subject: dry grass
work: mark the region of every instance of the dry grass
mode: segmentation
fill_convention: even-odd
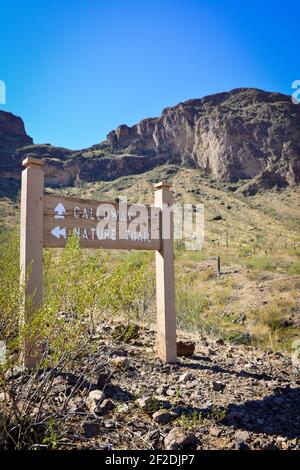
[[[294,302],[299,308],[300,266],[300,188],[293,187],[278,191],[274,190],[248,198],[243,197],[239,192],[230,192],[227,184],[217,184],[199,170],[172,167],[165,165],[142,175],[124,177],[112,182],[83,183],[81,187],[49,190],[71,196],[77,196],[102,200],[111,200],[120,195],[126,196],[129,202],[153,203],[153,183],[162,180],[171,180],[173,185],[174,201],[182,203],[205,203],[205,243],[203,251],[185,251],[181,243],[176,243],[176,264],[177,282],[188,295],[187,299],[181,299],[180,324],[184,323],[188,327],[197,325],[209,332],[226,338],[249,332],[248,320],[253,317],[251,312],[257,311],[259,315],[273,315],[272,311],[264,310],[265,306],[271,303],[274,296],[282,295],[284,302]],[[19,215],[14,202],[2,199],[0,209],[5,220],[10,225],[15,224]],[[283,328],[279,326],[280,334],[279,344],[284,345],[285,337],[290,338],[291,334],[299,334],[296,327]],[[129,255],[124,252],[109,252],[113,264],[119,262]],[[221,257],[221,279],[216,278],[215,262],[210,259],[218,255]],[[150,267],[154,273],[154,258],[150,256]],[[250,330],[253,336],[258,335],[258,328]],[[154,298],[153,300],[151,320],[155,312]],[[297,315],[296,308],[290,314],[294,319]],[[222,215],[222,220],[212,220],[217,215]],[[266,339],[266,346],[271,342]]]

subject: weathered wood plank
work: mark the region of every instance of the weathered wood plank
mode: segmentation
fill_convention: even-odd
[[[121,203],[93,200],[53,195],[44,195],[43,225],[43,247],[64,247],[68,238],[75,231],[80,240],[81,246],[87,248],[128,249],[145,250],[161,250],[161,208],[136,204],[128,205]]]

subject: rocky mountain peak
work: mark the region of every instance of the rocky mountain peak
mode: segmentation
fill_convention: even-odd
[[[0,111],[0,176],[16,176],[16,174],[20,172],[20,167],[18,159],[15,154],[15,150],[24,146],[33,144],[32,138],[27,135],[25,129],[23,121],[21,118],[16,116],[11,113]]]
[[[32,145],[32,140],[25,132],[23,121],[10,113],[0,112],[0,176],[13,176],[19,178],[21,160],[29,153],[44,159],[46,163],[46,180],[48,184],[71,185],[79,179],[87,181],[110,180],[126,175],[141,173],[168,162],[194,168],[199,168],[221,181],[235,182],[241,180],[250,180],[249,194],[253,194],[260,188],[268,188],[276,185],[281,187],[300,183],[300,106],[293,104],[289,96],[250,88],[240,88],[227,92],[223,92],[197,99],[192,99],[164,109],[160,117],[144,119],[132,127],[122,124],[108,134],[106,141],[77,152],[45,145]]]
[[[16,116],[11,113],[0,111],[0,149],[4,149],[5,146],[15,147],[19,147],[32,144],[33,142],[32,138],[27,135],[25,129],[23,121],[21,118]]]
[[[277,93],[270,93],[255,89],[236,89],[229,92],[220,93],[199,99],[187,101],[176,106],[164,109],[160,118],[145,120],[132,127],[121,126],[108,135],[108,143],[112,152],[122,150],[130,154],[139,153],[159,155],[166,160],[179,162],[184,165],[202,168],[219,180],[232,181],[252,178],[266,171],[277,174],[277,180],[283,184],[300,183],[300,109],[292,103],[290,97]]]

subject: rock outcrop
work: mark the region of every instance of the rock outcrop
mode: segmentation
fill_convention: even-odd
[[[25,131],[24,124],[21,118],[17,117],[10,113],[0,111],[0,175],[2,176],[13,177],[19,175],[19,161],[15,153],[16,149],[27,145],[31,145],[33,142],[32,138],[27,135]]]
[[[131,128],[123,125],[107,135],[111,150],[132,153],[147,153],[189,166],[202,168],[218,179],[233,182],[242,179],[250,179],[262,173],[264,181],[270,179],[270,186],[300,183],[300,107],[292,103],[290,97],[277,93],[269,93],[254,89],[237,89],[230,92],[213,95],[197,100],[192,100],[164,110],[160,118],[144,120]]]
[[[72,185],[79,180],[89,181],[112,180],[121,176],[145,172],[158,165],[169,162],[195,168],[201,168],[218,180],[232,182],[243,180],[250,180],[244,194],[253,194],[261,189],[267,189],[275,185],[282,187],[300,182],[300,106],[293,104],[289,96],[255,89],[235,89],[235,90],[188,101],[165,109],[160,117],[146,119],[131,127],[122,125],[108,134],[107,140],[88,149],[73,151],[48,145],[32,145],[32,139],[26,135],[22,120],[8,113],[0,112],[0,176],[20,177],[20,162],[29,153],[45,160],[46,168],[46,182],[51,185]]]

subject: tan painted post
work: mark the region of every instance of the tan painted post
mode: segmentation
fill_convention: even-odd
[[[21,198],[21,215],[20,238],[20,282],[23,288],[26,282],[21,315],[21,325],[25,323],[33,312],[42,305],[43,297],[43,205],[44,183],[44,176],[43,161],[28,157],[23,162],[24,169],[22,173]],[[33,368],[38,361],[40,352],[35,346],[28,341],[24,341],[22,347],[22,363],[23,367]]]
[[[156,252],[156,289],[157,311],[157,352],[159,357],[166,362],[176,362],[177,358],[176,331],[175,289],[174,270],[173,233],[173,214],[170,212],[170,221],[165,218],[163,212],[167,206],[171,207],[173,203],[173,197],[170,188],[170,184],[161,182],[155,185],[155,199],[154,206],[162,208],[162,249]],[[167,234],[167,238],[164,238],[164,232],[170,222],[170,229]]]

